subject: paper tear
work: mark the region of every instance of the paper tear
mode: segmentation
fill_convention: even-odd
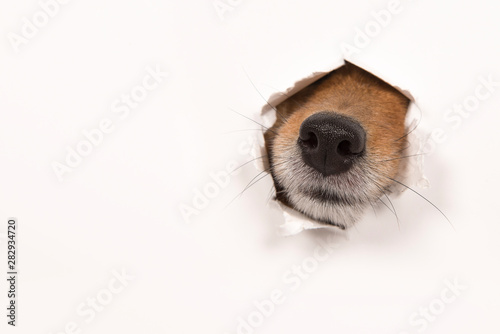
[[[428,134],[426,134],[418,124],[421,121],[422,113],[416,104],[415,99],[408,89],[403,89],[396,86],[392,86],[397,89],[411,101],[408,110],[405,122],[406,130],[411,131],[408,135],[408,140],[409,146],[405,153],[408,158],[404,160],[406,164],[402,170],[401,175],[397,175],[398,180],[409,187],[417,186],[421,188],[425,188],[429,186],[429,181],[423,174],[424,156],[422,150],[428,138]],[[254,161],[254,165],[259,171],[269,173],[269,166],[268,159],[261,158],[268,155],[265,147],[264,132],[273,125],[276,120],[276,114],[275,109],[271,106],[276,106],[291,96],[332,71],[344,65],[346,63],[342,60],[337,66],[326,72],[315,72],[303,79],[297,81],[283,93],[279,92],[273,93],[269,98],[268,103],[253,117],[264,125],[263,130],[257,135],[252,147],[251,154]],[[318,222],[287,206],[276,200],[272,200],[269,204],[273,209],[278,210],[282,213],[284,220],[283,224],[279,225],[279,229],[278,233],[282,236],[288,236],[295,235],[305,230],[318,229],[322,228],[344,233],[345,232],[336,226]],[[396,183],[392,186],[390,196],[398,196],[408,188]],[[386,80],[381,76],[366,69],[350,61],[352,63],[362,68],[390,84],[390,81]]]

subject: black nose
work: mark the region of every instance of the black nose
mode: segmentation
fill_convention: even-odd
[[[362,126],[355,120],[349,117],[331,112],[321,112],[308,117],[302,124],[300,128],[298,143],[301,148],[304,162],[326,176],[341,173],[347,171],[352,166],[355,161],[365,151],[366,134]]]

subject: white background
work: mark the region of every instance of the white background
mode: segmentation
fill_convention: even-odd
[[[344,238],[336,238],[334,251],[312,268],[296,290],[290,282],[292,267],[312,264],[319,242],[331,235],[325,231],[308,231],[286,239],[276,234],[283,217],[267,206],[272,185],[268,176],[231,202],[259,172],[249,163],[187,220],[179,209],[192,205],[197,193],[213,182],[210,173],[221,173],[228,164],[248,162],[247,141],[255,135],[258,126],[233,111],[252,117],[265,103],[249,80],[249,76],[263,96],[285,88],[314,71],[327,69],[341,57],[341,43],[355,45],[356,35],[374,20],[373,13],[389,8],[389,1],[306,1],[222,0],[233,9],[218,14],[213,1],[71,1],[62,5],[43,27],[15,48],[11,42],[13,34],[22,35],[23,26],[42,10],[39,1],[1,1],[0,14],[0,177],[1,269],[6,274],[6,229],[8,216],[18,218],[18,316],[16,329],[6,324],[7,281],[0,280],[1,332],[12,333],[434,333],[498,333],[500,305],[498,190],[500,183],[498,172],[500,86],[454,127],[443,118],[447,110],[473,96],[483,77],[500,82],[500,34],[499,5],[493,1],[400,1],[397,12],[352,58],[381,74],[390,72],[395,84],[411,91],[424,112],[423,128],[442,128],[445,137],[426,158],[425,171],[432,187],[418,191],[446,213],[455,228],[431,205],[409,190],[393,201],[400,223],[385,207],[370,213]],[[53,169],[54,162],[64,163],[69,150],[85,139],[81,131],[97,128],[102,119],[112,119],[115,128],[60,182]],[[149,67],[168,72],[168,76],[124,119],[112,111],[115,101],[142,83]],[[268,307],[268,316],[259,316],[255,301],[267,300],[275,289],[282,291],[284,302]],[[409,320],[431,306],[445,305],[424,327]],[[463,287],[451,303],[440,302],[441,291],[455,280]],[[78,313],[93,297],[105,302],[93,318]],[[124,271],[133,278],[117,293],[110,292],[109,283],[119,286],[113,273]],[[241,323],[251,317],[256,325],[242,330]]]

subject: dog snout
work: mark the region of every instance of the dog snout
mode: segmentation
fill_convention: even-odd
[[[359,122],[350,117],[327,111],[314,114],[304,120],[300,127],[298,143],[302,152],[302,158],[304,162],[325,176],[339,174],[348,171],[354,163],[365,151],[366,138],[366,134],[363,128]]]

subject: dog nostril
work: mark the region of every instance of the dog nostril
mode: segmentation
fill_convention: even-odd
[[[365,149],[366,139],[366,134],[362,126],[355,120],[349,117],[331,112],[321,112],[308,117],[301,125],[299,133],[299,145],[301,149],[303,161],[307,164],[326,176],[341,173],[349,170],[357,158],[362,155]]]
[[[316,135],[312,132],[309,132],[305,134],[307,135],[301,137],[300,140],[301,142],[304,146],[309,148],[312,149],[316,148],[318,145],[318,139]]]
[[[364,148],[364,142],[360,140],[353,140],[353,142],[349,140],[343,140],[338,144],[337,149],[337,153],[342,156],[353,156],[358,155],[363,152]]]
[[[344,140],[339,143],[337,149],[337,153],[342,156],[347,156],[353,154],[351,151],[350,146],[351,148],[351,142],[347,141],[349,140]]]

